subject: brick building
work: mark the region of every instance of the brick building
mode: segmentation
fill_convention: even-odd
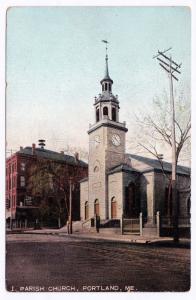
[[[29,177],[29,170],[38,163],[39,159],[44,160],[47,162],[55,162],[55,164],[60,165],[66,168],[70,171],[74,168],[74,170],[77,170],[77,182],[83,178],[87,175],[88,169],[88,165],[84,161],[80,160],[76,154],[75,158],[74,156],[67,155],[62,152],[60,153],[45,149],[43,147],[39,148],[34,145],[33,143],[32,147],[20,147],[20,150],[18,151],[6,160],[6,213],[7,227],[11,224],[15,227],[20,226],[28,226],[29,223],[35,222],[35,218],[39,215],[39,205],[36,201],[36,206],[34,199],[27,189]],[[73,216],[76,220],[80,218],[79,191],[75,196],[73,203]],[[66,178],[66,184],[69,185],[69,178]]]

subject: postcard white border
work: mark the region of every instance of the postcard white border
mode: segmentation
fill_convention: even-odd
[[[62,299],[79,299],[83,300],[95,298],[98,299],[101,297],[109,299],[122,297],[126,299],[146,299],[147,296],[150,299],[161,299],[165,298],[170,299],[196,299],[196,288],[194,282],[196,279],[196,248],[195,233],[196,223],[195,219],[196,205],[196,154],[196,136],[195,132],[196,124],[196,78],[195,74],[196,58],[196,42],[196,1],[187,0],[187,1],[178,0],[174,1],[168,0],[151,1],[147,0],[140,1],[128,0],[93,0],[95,1],[74,0],[1,0],[0,5],[0,167],[1,172],[0,179],[0,244],[1,248],[0,263],[0,295],[1,299],[45,299],[51,299],[55,298]],[[149,293],[82,293],[10,293],[5,290],[5,233],[4,216],[5,206],[4,202],[5,188],[5,121],[5,41],[6,19],[6,9],[13,6],[188,6],[191,8],[192,16],[192,129],[192,205],[192,251],[192,261],[191,265],[192,273],[192,284],[190,292],[182,293],[155,293],[157,292]]]

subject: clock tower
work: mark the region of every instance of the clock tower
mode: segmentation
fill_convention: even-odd
[[[105,65],[105,77],[100,81],[102,92],[95,99],[94,105],[95,115],[95,123],[91,125],[88,131],[89,137],[89,165],[88,188],[88,200],[91,205],[89,207],[89,214],[92,215],[98,214],[102,220],[106,220],[109,218],[108,191],[108,173],[111,168],[125,162],[125,134],[128,130],[126,126],[125,122],[121,123],[119,121],[119,106],[118,95],[114,96],[112,92],[113,80],[109,77],[108,60],[108,56],[106,52]]]

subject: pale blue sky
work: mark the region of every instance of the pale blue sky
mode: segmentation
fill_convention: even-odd
[[[47,142],[47,148],[59,150],[68,144],[88,148],[88,137],[87,132],[89,123],[94,123],[94,96],[101,92],[100,80],[103,78],[105,53],[104,44],[100,41],[107,38],[110,43],[109,48],[109,67],[110,75],[114,82],[113,89],[114,94],[118,94],[120,103],[120,121],[127,121],[129,129],[128,138],[131,139],[132,119],[131,115],[133,111],[137,112],[141,108],[150,106],[153,96],[161,94],[163,89],[168,89],[168,78],[152,57],[158,49],[162,50],[173,46],[172,54],[177,62],[182,62],[182,73],[176,86],[178,90],[185,89],[190,90],[190,10],[185,7],[32,7],[20,8],[16,7],[8,10],[7,17],[7,148],[16,150],[20,145],[25,146],[29,145],[41,138],[45,138]]]

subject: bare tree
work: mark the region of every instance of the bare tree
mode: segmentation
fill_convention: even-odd
[[[27,188],[28,194],[32,196],[37,205],[39,206],[42,217],[48,220],[54,219],[54,220],[58,221],[58,226],[61,227],[62,223],[65,224],[66,220],[70,214],[69,196],[70,184],[70,178],[72,178],[72,187],[74,195],[74,199],[77,198],[77,194],[79,189],[79,180],[83,178],[84,176],[82,169],[79,168],[77,161],[74,165],[69,165],[65,163],[61,163],[47,159],[41,158],[37,158],[34,164],[29,168],[28,173]]]
[[[72,156],[76,154],[77,152],[81,160],[83,160],[87,162],[88,160],[88,152],[87,150],[83,148],[78,146],[74,146],[67,144],[66,146],[61,148],[61,149],[64,153]]]
[[[171,198],[171,175],[164,171],[163,155],[168,159],[172,158],[170,156],[172,144],[171,119],[170,102],[167,94],[164,90],[162,97],[155,97],[153,100],[152,107],[139,115],[135,115],[136,123],[135,131],[137,135],[136,134],[134,146],[132,142],[132,149],[135,148],[136,152],[143,150],[144,153],[154,157],[159,161],[163,174],[168,180],[168,205]],[[176,138],[176,166],[181,161],[187,160],[190,161],[190,137],[191,125],[190,102],[182,92],[179,96],[175,95],[176,100],[175,103],[175,116]],[[190,191],[190,186],[179,190],[179,192],[183,192],[185,189]],[[169,210],[167,215],[170,215]]]
[[[170,153],[169,149],[172,147],[171,134],[170,110],[170,106],[168,97],[165,91],[160,99],[160,97],[155,97],[153,100],[153,104],[150,113],[143,113],[139,116],[135,114],[138,131],[137,132],[141,133],[136,137],[137,143],[137,148],[143,149],[155,157],[162,163],[162,157],[159,155],[164,153]],[[179,159],[184,157],[188,154],[190,157],[190,131],[191,127],[190,106],[190,102],[181,94],[176,101],[175,121],[176,133],[176,160],[178,165]]]

